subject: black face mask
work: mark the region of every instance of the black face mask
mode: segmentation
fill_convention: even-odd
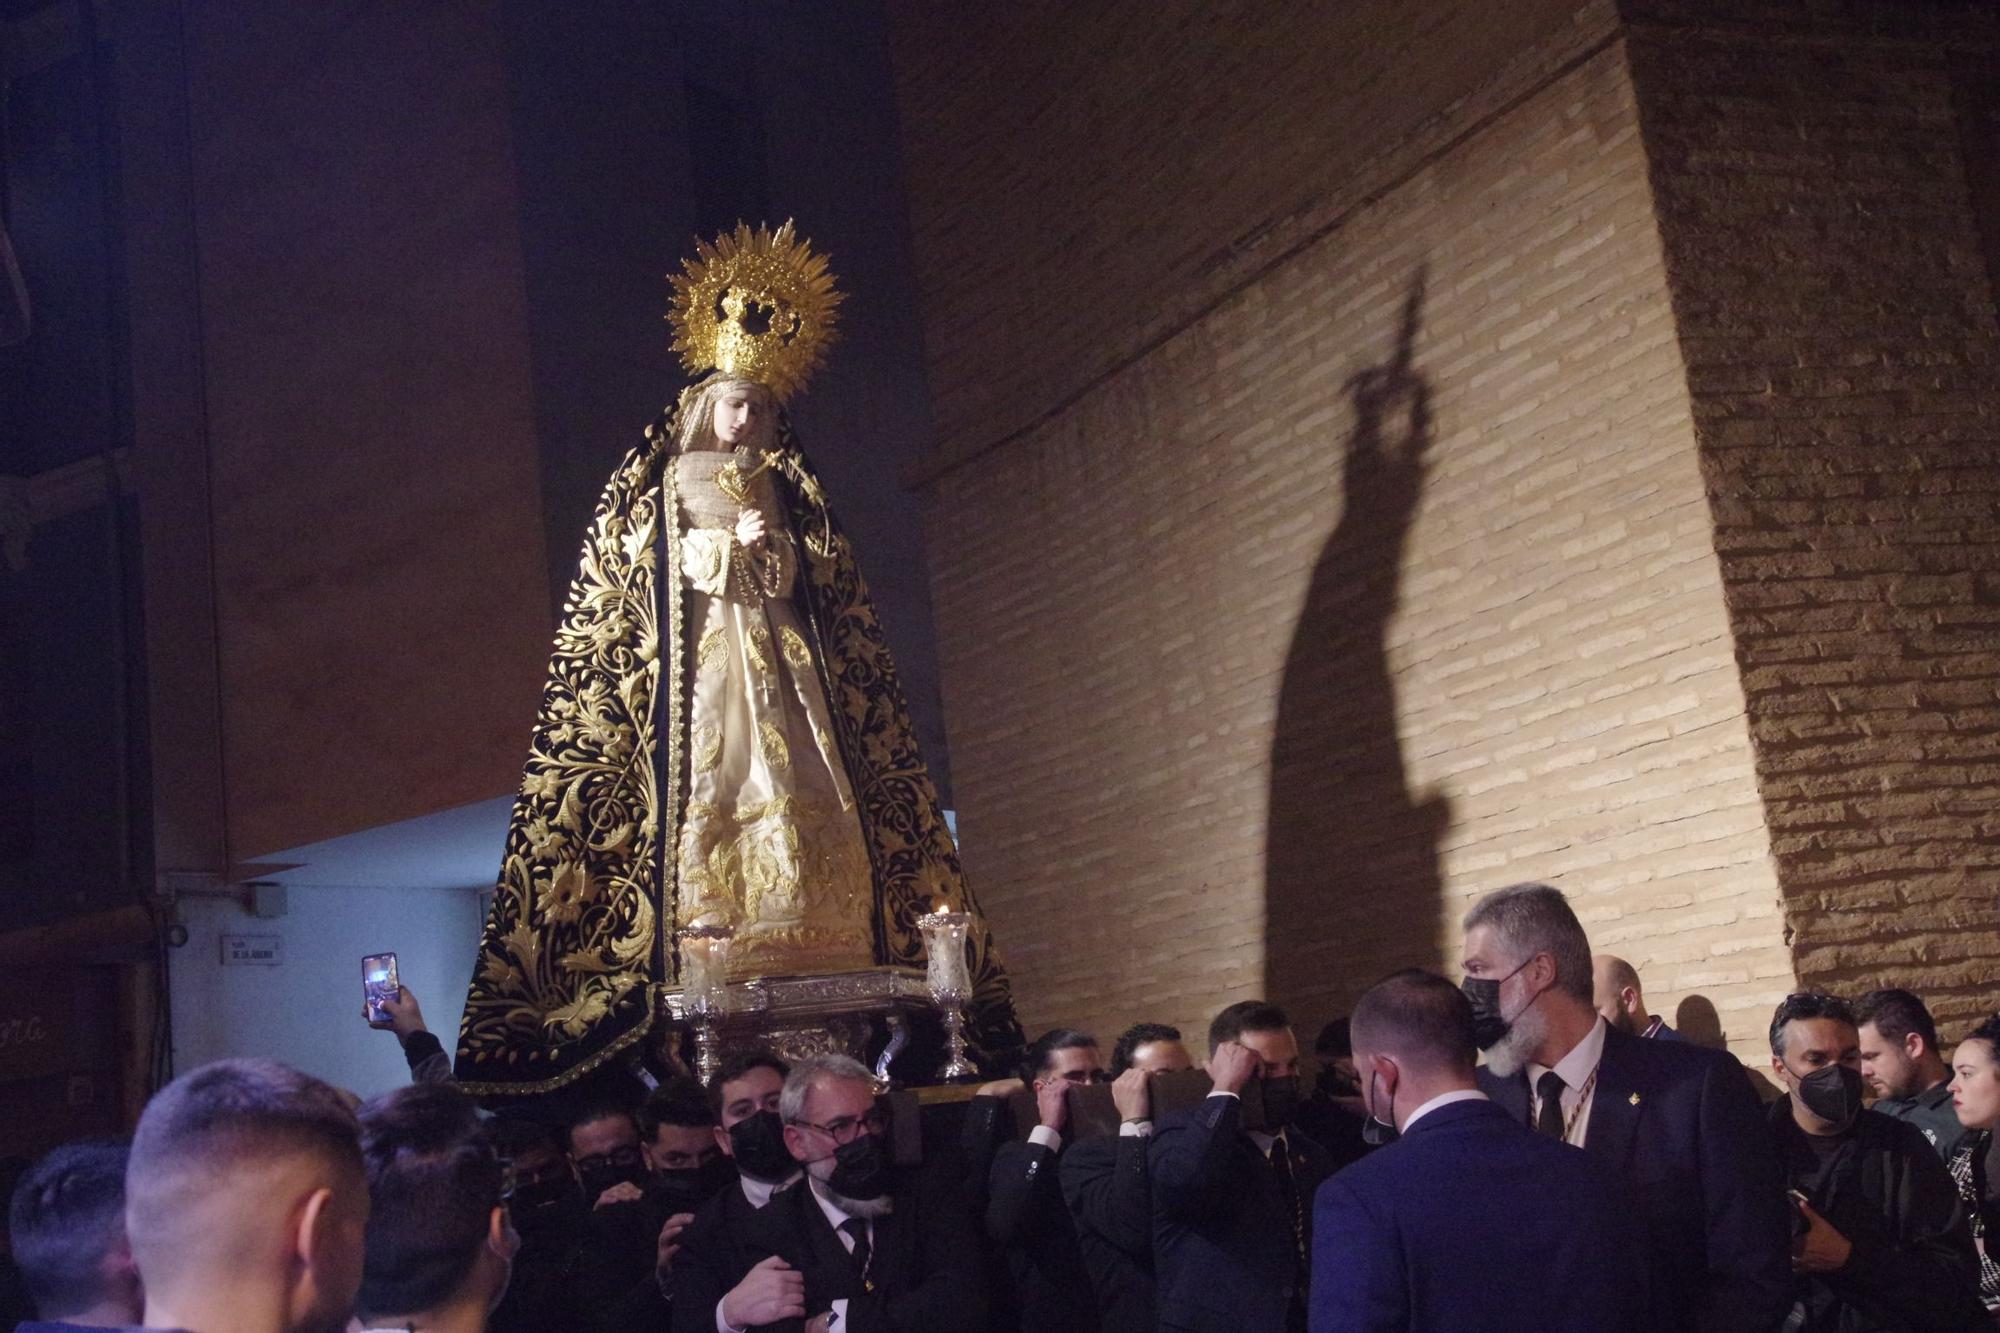
[[[1388,1121],[1381,1120],[1371,1108],[1366,1115],[1361,1132],[1363,1143],[1371,1147],[1384,1146],[1399,1137],[1399,1132],[1393,1121],[1393,1092],[1392,1088]],[[1371,1069],[1368,1101],[1372,1107],[1377,1084],[1377,1075]]]
[[[662,1170],[652,1172],[651,1191],[656,1199],[665,1206],[670,1214],[694,1212],[734,1182],[737,1168],[730,1159],[718,1153],[697,1167]]]
[[[583,1170],[579,1174],[583,1194],[587,1205],[594,1206],[601,1194],[619,1183],[629,1183],[639,1186],[645,1185],[647,1174],[642,1160],[632,1165],[624,1166],[609,1163]]]
[[[785,1180],[799,1168],[785,1144],[782,1121],[775,1111],[759,1111],[730,1127],[729,1133],[734,1161],[741,1172],[750,1178],[769,1183]]]
[[[1863,1079],[1859,1071],[1844,1065],[1837,1064],[1820,1068],[1797,1079],[1797,1094],[1804,1107],[1822,1120],[1843,1126],[1853,1121],[1863,1106]]]
[[[1470,1002],[1474,1020],[1474,1040],[1480,1050],[1488,1050],[1506,1037],[1512,1022],[1503,1016],[1500,995],[1501,984],[1520,972],[1532,959],[1532,955],[1506,976],[1498,979],[1473,977],[1463,978],[1460,988]]]
[[[826,1183],[828,1189],[846,1198],[862,1201],[878,1199],[890,1190],[892,1171],[881,1137],[864,1132],[850,1143],[839,1146],[833,1156],[835,1165]]]
[[[1282,1129],[1293,1120],[1301,1103],[1300,1079],[1295,1075],[1261,1078],[1265,1125],[1272,1130]]]
[[[560,1176],[517,1187],[508,1196],[509,1213],[516,1230],[526,1243],[543,1239],[561,1233],[578,1222],[584,1211],[582,1194],[576,1182],[566,1172]]]

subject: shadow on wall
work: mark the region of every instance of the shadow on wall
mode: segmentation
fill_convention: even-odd
[[[1682,999],[1676,1009],[1672,1026],[1688,1041],[1711,1049],[1727,1050],[1727,1041],[1715,1004],[1703,996],[1696,994]]]
[[[1431,441],[1429,382],[1412,368],[1426,284],[1421,267],[1410,279],[1397,344],[1385,362],[1361,370],[1346,383],[1356,422],[1338,457],[1343,468],[1343,513],[1314,569],[1286,662],[1272,747],[1266,861],[1266,969],[1268,997],[1289,1009],[1303,1041],[1383,975],[1406,965],[1431,965],[1443,892],[1437,846],[1451,819],[1446,797],[1409,791],[1398,730],[1397,700],[1384,636],[1396,606],[1404,547],[1424,481]]]

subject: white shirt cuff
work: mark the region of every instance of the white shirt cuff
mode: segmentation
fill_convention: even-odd
[[[1235,1091],[1219,1089],[1214,1089],[1207,1095],[1211,1098],[1218,1096],[1228,1097],[1234,1099],[1240,1100],[1240,1094]]]
[[[737,1328],[727,1322],[722,1313],[723,1301],[718,1301],[715,1314],[715,1325],[718,1333],[747,1333],[747,1330]]]
[[[1043,1125],[1038,1125],[1030,1131],[1029,1142],[1046,1147],[1052,1152],[1060,1152],[1063,1140],[1061,1134],[1053,1128]]]
[[[1153,1132],[1153,1122],[1149,1119],[1141,1119],[1121,1123],[1119,1130],[1119,1137],[1149,1137]]]
[[[844,1329],[847,1322],[847,1312],[848,1302],[845,1297],[831,1301],[830,1309],[836,1320],[836,1329]]]

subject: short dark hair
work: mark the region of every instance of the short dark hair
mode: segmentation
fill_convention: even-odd
[[[719,1118],[724,1106],[722,1088],[728,1083],[738,1081],[755,1069],[762,1068],[771,1069],[782,1079],[790,1073],[790,1065],[769,1049],[753,1046],[731,1050],[723,1056],[714,1075],[708,1080],[707,1089],[711,1108]]]
[[[105,1299],[102,1266],[105,1255],[124,1244],[125,1178],[129,1149],[122,1141],[92,1140],[68,1144],[50,1151],[22,1176],[12,1194],[9,1216],[12,1250],[24,1283],[42,1318],[54,1320],[84,1311]]]
[[[363,1179],[358,1125],[348,1096],[321,1080],[273,1060],[238,1058],[209,1063],[179,1077],[155,1094],[142,1112],[133,1140],[127,1171],[127,1222],[136,1260],[144,1274],[153,1242],[165,1242],[168,1257],[204,1252],[208,1239],[188,1232],[185,1222],[191,1208],[215,1192],[236,1193],[248,1188],[240,1169],[246,1165],[311,1157]]]
[[[1899,1044],[1912,1032],[1922,1037],[1927,1049],[1935,1055],[1939,1046],[1935,1021],[1921,999],[1910,991],[1898,988],[1880,988],[1864,994],[1854,1006],[1853,1015],[1857,1027],[1872,1023],[1883,1038]]]
[[[1784,1036],[1786,1027],[1793,1021],[1812,1019],[1829,1019],[1845,1023],[1851,1027],[1858,1027],[1852,1007],[1843,999],[1827,993],[1814,991],[1789,994],[1776,1008],[1770,1027],[1770,1042],[1773,1055],[1782,1060],[1784,1053]]]
[[[1032,1079],[1046,1072],[1050,1066],[1056,1053],[1068,1049],[1097,1049],[1099,1044],[1095,1036],[1080,1029],[1057,1027],[1045,1032],[1031,1043],[1024,1056],[1024,1070],[1027,1077]]]
[[[1594,1004],[1593,965],[1589,940],[1566,896],[1554,886],[1532,882],[1508,886],[1485,895],[1474,904],[1463,921],[1466,932],[1483,926],[1491,930],[1502,944],[1520,955],[1523,963],[1538,953],[1549,953],[1556,971],[1554,987],[1588,1004]]]
[[[1392,1055],[1423,1069],[1470,1073],[1476,1061],[1475,1028],[1471,1004],[1459,987],[1443,977],[1420,969],[1406,969],[1390,975],[1370,988],[1358,1001],[1350,1024],[1366,1050]]]
[[[1248,1000],[1230,1005],[1218,1013],[1210,1024],[1208,1035],[1209,1048],[1211,1053],[1223,1042],[1236,1040],[1245,1032],[1277,1031],[1290,1029],[1290,1020],[1284,1010],[1266,1001]]]
[[[1110,1061],[1110,1072],[1114,1078],[1131,1069],[1137,1050],[1142,1046],[1163,1041],[1181,1042],[1182,1034],[1178,1028],[1157,1022],[1140,1022],[1128,1028],[1118,1036],[1114,1044]]]
[[[1323,1059],[1351,1057],[1353,1053],[1351,1038],[1351,1019],[1346,1016],[1332,1020],[1322,1027],[1314,1043],[1314,1054]]]
[[[539,1149],[562,1155],[564,1150],[553,1129],[547,1123],[524,1114],[502,1113],[494,1116],[487,1124],[488,1137],[502,1161],[508,1164]]]
[[[716,1124],[717,1118],[707,1092],[695,1077],[682,1075],[670,1078],[651,1091],[641,1106],[636,1119],[642,1140],[649,1142],[654,1140],[660,1127],[664,1125],[686,1128],[708,1128]]]
[[[572,1111],[564,1123],[562,1146],[566,1152],[574,1152],[573,1133],[575,1129],[603,1120],[622,1118],[633,1126],[635,1134],[638,1133],[638,1118],[631,1106],[622,1101],[608,1098],[594,1098],[579,1103]]]
[[[449,1084],[418,1084],[399,1088],[365,1103],[359,1115],[372,1206],[365,1232],[365,1258],[357,1308],[369,1317],[411,1314],[441,1305],[463,1286],[488,1235],[493,1209],[501,1203],[504,1173],[499,1156],[470,1099]]]

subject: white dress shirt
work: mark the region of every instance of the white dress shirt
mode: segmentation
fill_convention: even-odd
[[[1564,1080],[1561,1105],[1566,1127],[1565,1142],[1578,1146],[1585,1144],[1590,1118],[1590,1105],[1582,1098],[1586,1085],[1594,1086],[1593,1078],[1601,1061],[1607,1027],[1605,1020],[1600,1015],[1585,1037],[1556,1063],[1553,1071]],[[1541,1111],[1539,1081],[1548,1068],[1531,1062],[1526,1069],[1529,1086],[1531,1127],[1538,1121]]]
[[[757,1180],[739,1172],[739,1183],[747,1200],[752,1207],[760,1210],[768,1205],[770,1199],[774,1193],[797,1182],[802,1173],[795,1170],[789,1177],[777,1182],[768,1182]]]

